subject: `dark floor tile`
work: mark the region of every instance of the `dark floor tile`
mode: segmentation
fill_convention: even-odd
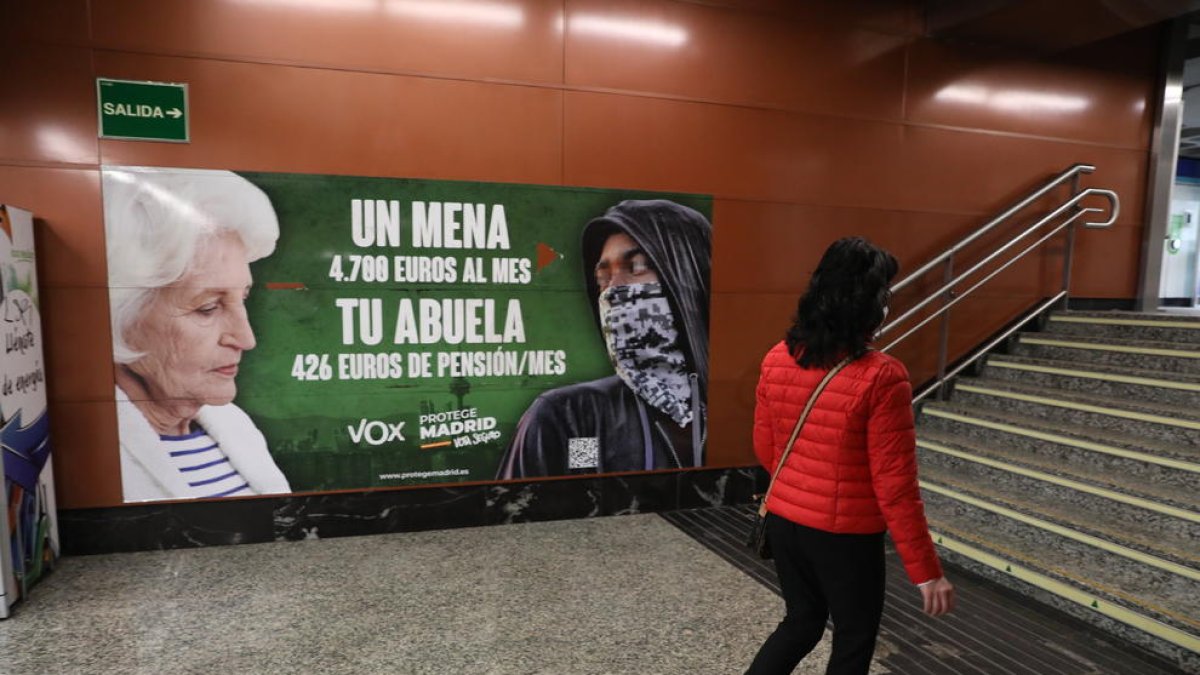
[[[889,646],[875,655],[878,663],[897,673],[1008,675],[1075,675],[1079,673],[1164,675],[1183,672],[1136,648],[1121,643],[1077,619],[1037,603],[965,570],[950,569],[959,597],[959,606],[951,616],[933,620],[920,612],[918,595],[889,545],[887,603],[881,629],[881,643]],[[744,543],[752,522],[750,506],[706,507],[665,513],[661,516],[777,594],[780,587],[772,564],[754,557]]]

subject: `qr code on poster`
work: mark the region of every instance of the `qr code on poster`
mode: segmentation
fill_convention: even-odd
[[[597,437],[568,438],[568,468],[572,470],[577,469],[598,468],[599,445]]]

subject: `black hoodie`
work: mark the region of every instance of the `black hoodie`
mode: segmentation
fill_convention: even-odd
[[[500,479],[540,476],[675,468],[701,465],[706,421],[702,406],[688,426],[682,429],[666,416],[644,403],[617,375],[554,389],[541,394],[524,413],[497,473]],[[608,236],[623,231],[643,249],[660,280],[676,321],[689,372],[694,374],[700,402],[706,401],[708,378],[708,333],[711,250],[711,225],[699,212],[667,200],[627,200],[587,224],[582,235],[583,272],[590,300],[594,303],[600,291],[593,272]],[[599,330],[599,313],[592,314]]]

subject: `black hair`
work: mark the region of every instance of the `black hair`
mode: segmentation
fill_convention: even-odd
[[[808,287],[799,300],[797,312],[785,338],[789,351],[803,368],[830,368],[847,355],[856,359],[865,352],[874,332],[883,321],[885,308],[890,295],[889,286],[899,270],[898,262],[892,254],[860,237],[847,237],[834,242],[826,251],[812,276]]]

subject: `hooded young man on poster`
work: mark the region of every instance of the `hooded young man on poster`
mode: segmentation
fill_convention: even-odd
[[[615,375],[550,390],[540,395],[523,414],[497,473],[499,479],[680,468],[703,466],[706,435],[706,411],[711,225],[698,211],[667,200],[627,200],[585,225],[582,237],[582,259],[589,298],[596,298],[597,320]]]

